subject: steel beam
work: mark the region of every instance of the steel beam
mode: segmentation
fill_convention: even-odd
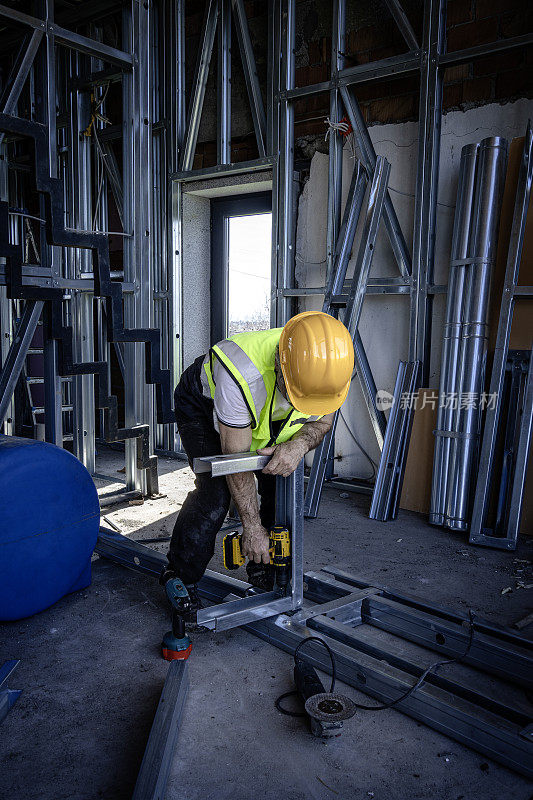
[[[209,72],[209,68],[216,30],[218,15],[218,0],[209,0],[206,8],[206,12],[199,49],[198,59],[187,120],[186,133],[180,164],[180,171],[187,171],[192,169],[207,82]]]
[[[319,617],[311,621],[309,627],[295,623],[288,617],[282,616],[246,626],[246,630],[287,652],[294,653],[296,646],[313,634],[324,639],[335,654],[338,679],[383,703],[397,701],[396,709],[460,742],[529,777],[533,777],[532,760],[533,746],[527,733],[530,720],[526,714],[516,711],[458,683],[444,680],[438,676],[429,676],[422,687],[404,697],[423,673],[423,668],[364,641],[359,633],[348,626],[324,617]],[[306,646],[306,657],[313,666],[327,673],[332,673],[328,654],[314,641]]]
[[[3,109],[3,113],[8,114],[14,114],[17,103],[34,61],[38,49],[44,34],[42,29],[36,29],[33,32],[16,76],[11,84],[9,94]],[[5,134],[1,133],[0,142]]]
[[[21,694],[22,690],[9,689],[7,683],[10,678],[20,663],[20,660],[16,659],[7,661],[0,667],[0,724],[3,722],[10,710]]]
[[[445,48],[446,14],[446,0],[426,0],[424,16],[423,51],[425,55],[422,63],[419,106],[418,159],[415,200],[413,243],[412,286],[411,300],[409,356],[411,361],[418,360],[422,362],[421,385],[428,385],[432,299],[427,290],[428,284],[433,282],[434,251],[440,151],[440,138],[442,107],[442,73],[439,69],[439,59]]]
[[[91,104],[89,92],[73,88],[70,94],[70,134],[69,145],[70,167],[70,218],[72,227],[83,230],[91,230],[93,225],[92,148],[90,138],[83,135],[91,120]],[[93,375],[76,375],[73,380],[74,401],[73,450],[76,456],[92,474],[95,470],[95,400]],[[73,341],[74,358],[78,362],[90,362],[94,360],[94,336],[93,313],[94,297],[90,292],[73,291],[70,305],[73,325],[76,332]],[[81,249],[72,253],[72,278],[82,279],[84,274],[92,271],[92,258],[89,250]],[[71,75],[82,75],[90,69],[87,58],[74,52],[70,54]]]
[[[175,660],[170,663],[164,685],[150,733],[133,794],[132,800],[161,800],[164,796],[181,725],[185,703],[189,687],[189,670],[188,661]]]
[[[386,5],[394,19],[404,39],[410,50],[419,50],[419,45],[417,39],[407,16],[399,1],[400,0],[384,0]]]
[[[197,474],[207,473],[212,475],[212,477],[219,477],[244,472],[261,470],[267,465],[270,460],[271,456],[263,456],[253,452],[246,452],[244,453],[211,456],[195,458],[193,462],[193,471]]]
[[[267,152],[266,143],[266,117],[249,30],[244,4],[243,0],[232,0],[233,14],[241,56],[246,86],[249,99],[252,118],[258,148],[259,158],[264,158]]]
[[[133,239],[124,239],[124,279],[135,284],[135,292],[125,297],[125,323],[128,327],[145,329],[153,327],[153,280],[151,240],[153,235],[151,174],[153,159],[151,126],[152,116],[153,74],[151,56],[151,39],[153,31],[151,6],[139,0],[131,0],[131,13],[125,13],[123,40],[127,42],[136,56],[132,74],[125,76],[123,96],[124,108],[123,165],[124,193],[124,218],[126,230],[133,232]],[[142,424],[150,424],[150,451],[154,448],[153,411],[154,388],[144,383],[145,349],[142,344],[125,343],[124,354],[127,379],[125,385],[125,420],[127,428]],[[125,444],[126,454],[126,476],[128,489],[147,493],[146,471],[137,467],[137,439],[128,439]]]
[[[470,543],[515,549],[517,538],[521,504],[515,496],[516,507],[512,510],[514,522],[508,536],[499,538],[485,535],[483,528],[488,509],[492,475],[496,449],[498,426],[502,411],[503,386],[516,294],[523,248],[527,217],[530,203],[533,180],[533,129],[528,125],[519,173],[504,283],[491,378],[489,395],[495,397],[495,407],[487,409],[481,449],[470,530]]]
[[[279,154],[273,176],[273,273],[278,287],[289,287],[293,284],[294,276],[295,201],[294,194],[294,104],[285,99],[280,101],[278,140]],[[285,92],[293,88],[295,80],[295,57],[294,53],[295,31],[295,0],[281,0],[282,35],[281,46],[281,86]],[[291,301],[287,298],[279,298],[274,290],[272,300],[273,319],[274,325],[280,326],[285,324],[291,316]]]
[[[413,416],[413,404],[411,400],[418,386],[420,362],[400,362],[394,390],[392,407],[390,411],[370,509],[369,518],[384,521],[396,518],[403,480]]]
[[[338,86],[347,86],[379,80],[398,75],[416,73],[420,67],[420,51],[417,50],[377,61],[360,64],[356,66],[340,70],[338,74]],[[322,82],[280,91],[280,99],[294,100],[299,98],[327,92],[331,89],[331,80]]]
[[[393,652],[373,644],[373,638],[365,638],[365,628],[357,612],[357,603],[381,603],[381,607],[372,611],[373,623],[393,624],[401,636],[414,641],[416,636],[437,652],[458,651],[469,631],[463,625],[467,617],[414,598],[402,597],[383,587],[371,585],[335,568],[325,568],[337,578],[321,573],[304,574],[306,595],[320,598],[318,606],[305,606],[296,618],[284,615],[260,620],[244,626],[246,630],[286,652],[293,653],[300,642],[313,634],[325,639],[335,653],[337,665],[337,678],[382,702],[398,701],[396,709],[460,742],[529,777],[533,777],[533,748],[530,717],[519,709],[510,707],[458,680],[452,680],[431,672],[421,687],[401,699],[422,675],[424,668]],[[516,667],[514,656],[520,653],[520,647],[531,649],[530,643],[518,634],[498,630],[486,623],[476,619],[472,648],[473,658],[485,659],[483,670],[489,672],[493,666],[491,656],[499,650],[500,665]],[[132,551],[126,556],[122,554],[112,559],[123,564],[129,556],[131,568],[157,576],[166,560],[163,555],[118,534],[100,534],[98,550],[102,536],[119,542],[118,549]],[[218,604],[228,597],[243,597],[250,588],[247,583],[207,570],[199,585],[202,596]],[[331,673],[331,664],[322,647],[311,641],[306,649],[307,657],[316,668]],[[382,614],[392,615],[391,604],[384,603],[382,597],[402,604],[401,615],[386,619]],[[489,632],[499,637],[492,647],[482,634]],[[346,611],[346,623],[332,617],[337,607],[339,615]],[[453,637],[443,643],[435,633],[434,624],[438,634]],[[414,629],[403,623],[408,617],[415,625]],[[326,613],[314,616],[313,608]],[[304,616],[306,625],[296,622]],[[354,587],[360,590],[354,599]],[[511,645],[505,653],[505,643]]]
[[[404,594],[388,587],[366,581],[341,568],[326,565],[321,572],[306,573],[304,577],[308,588],[306,593],[320,591],[324,597],[331,593],[329,580],[333,577],[333,586],[342,588],[343,593],[353,592],[354,588],[361,590],[374,589],[363,612],[364,622],[389,630],[411,641],[415,641],[436,652],[447,655],[456,655],[466,648],[469,615],[436,604],[421,598]],[[464,661],[485,671],[511,681],[526,688],[530,688],[533,681],[533,642],[505,628],[501,628],[486,620],[475,616],[475,639],[469,652]]]
[[[372,180],[369,190],[368,204],[361,235],[361,241],[354,269],[354,275],[351,284],[350,292],[344,315],[344,324],[350,332],[353,338],[358,327],[367,283],[374,253],[379,224],[382,218],[390,173],[390,164],[384,157],[378,157],[375,163]],[[377,425],[377,435],[379,440],[381,433],[379,425]]]
[[[43,301],[27,300],[21,319],[0,374],[0,428],[3,423],[11,402],[12,395],[21,372],[44,305]]]
[[[52,19],[40,19],[0,4],[0,17],[29,26],[37,30],[54,35],[56,42],[91,56],[101,58],[109,63],[116,64],[124,68],[131,68],[132,62],[132,55],[87,37],[61,27],[55,24]]]
[[[218,14],[219,18],[218,33],[218,69],[217,92],[217,160],[219,164],[229,164],[231,160],[231,36],[231,0],[218,0]]]
[[[339,130],[331,126],[328,131],[329,139],[328,186],[328,204],[326,246],[326,285],[334,272],[337,240],[341,226],[342,176],[344,138]],[[333,126],[339,123],[342,117],[342,107],[336,82],[339,70],[343,68],[344,63],[346,17],[346,0],[333,0],[333,9],[331,71],[330,107],[329,118]]]
[[[175,172],[169,177],[181,183],[188,183],[216,178],[223,178],[225,177],[263,171],[272,169],[274,165],[274,160],[270,157],[234,163],[226,165],[224,164],[193,170]]]
[[[439,61],[440,66],[443,67],[464,63],[499,52],[503,52],[518,48],[523,48],[533,44],[533,33],[526,33],[526,34],[499,40],[493,42],[485,43],[461,50],[441,54]]]
[[[358,103],[348,87],[341,87],[341,93],[348,116],[361,152],[363,162],[369,174],[374,171],[377,157],[365,121]],[[384,209],[384,220],[387,232],[400,272],[405,279],[411,275],[412,269],[411,258],[389,192],[387,191]]]

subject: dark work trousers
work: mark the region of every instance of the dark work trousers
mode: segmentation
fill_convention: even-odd
[[[200,474],[195,477],[195,489],[189,493],[178,515],[174,528],[168,556],[170,564],[184,583],[190,585],[198,582],[204,573],[214,553],[216,537],[228,512],[230,501],[230,493],[225,477],[214,478],[206,474]],[[203,359],[203,355],[184,371],[174,393],[176,421],[180,437],[191,467],[195,457],[217,455],[222,453],[220,438],[214,427],[213,414],[214,402],[203,395],[200,380],[200,372]],[[275,520],[275,477],[257,471],[261,523],[267,529],[273,525]]]

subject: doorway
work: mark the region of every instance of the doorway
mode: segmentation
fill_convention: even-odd
[[[272,224],[271,193],[254,194],[212,201],[211,327],[212,344],[237,332],[270,329],[272,276],[271,267],[271,232]]]

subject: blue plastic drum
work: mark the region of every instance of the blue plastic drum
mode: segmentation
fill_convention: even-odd
[[[33,440],[0,435],[0,621],[15,620],[30,616],[52,605],[66,594],[89,585],[91,580],[90,564],[99,529],[100,512],[97,491],[87,470],[72,454],[53,445]]]

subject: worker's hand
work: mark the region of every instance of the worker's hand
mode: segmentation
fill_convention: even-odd
[[[263,468],[263,473],[287,477],[294,472],[303,457],[308,451],[305,444],[298,440],[294,440],[271,447],[262,448],[257,450],[258,455],[273,455],[268,464]]]
[[[269,534],[265,528],[259,523],[253,527],[243,526],[243,531],[241,541],[241,549],[244,556],[257,563],[269,564],[270,560],[269,545]]]

